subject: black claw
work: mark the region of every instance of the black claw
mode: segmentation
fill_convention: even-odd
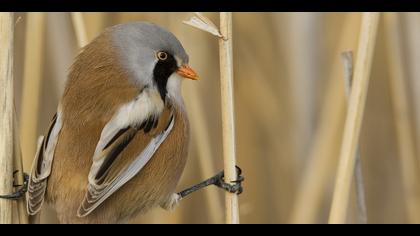
[[[242,182],[244,181],[244,177],[242,175],[241,177],[242,169],[237,166],[236,165],[237,175],[237,180],[231,181],[231,183],[230,184],[225,182],[224,179],[224,171],[220,172],[219,174],[215,176],[217,181],[213,184],[231,193],[241,194],[243,191]]]
[[[235,169],[236,167],[238,177],[240,177],[241,173],[242,175],[242,170],[239,166],[235,166]]]
[[[16,181],[15,175],[19,172],[19,170],[15,170],[13,173],[14,180],[13,183],[13,187],[19,187],[22,186],[15,183]]]
[[[25,196],[26,191],[27,193],[29,177],[25,172],[24,174],[24,181],[23,185],[17,185],[13,184],[14,187],[20,187],[17,191],[11,194],[5,195],[0,195],[0,198],[4,199],[13,200],[18,200]],[[15,175],[18,171],[16,171],[12,173]]]

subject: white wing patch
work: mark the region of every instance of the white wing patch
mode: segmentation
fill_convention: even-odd
[[[144,121],[151,116],[158,116],[163,111],[164,107],[163,101],[161,99],[159,94],[155,91],[145,88],[136,98],[136,99],[129,103],[122,106],[113,118],[107,124],[102,131],[100,139],[95,150],[94,158],[94,162],[100,157],[99,153],[100,154],[105,146],[117,133],[120,129],[131,126],[135,125],[140,124]],[[95,172],[96,166],[92,166],[91,172]],[[103,164],[99,160],[96,164]]]

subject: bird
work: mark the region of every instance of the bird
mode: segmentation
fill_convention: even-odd
[[[106,29],[79,52],[70,68],[64,91],[46,134],[38,139],[38,147],[27,182],[27,210],[29,215],[35,215],[40,212],[45,202],[55,210],[60,223],[126,223],[138,215],[158,206],[168,210],[172,209],[187,195],[209,185],[215,185],[229,192],[240,194],[242,190],[241,183],[244,179],[238,166],[238,180],[231,183],[224,183],[223,171],[200,183],[179,193],[175,192],[178,183],[187,161],[190,133],[188,117],[181,91],[181,84],[184,79],[198,80],[199,76],[189,65],[189,56],[176,36],[161,26],[148,22],[132,22],[112,26]]]

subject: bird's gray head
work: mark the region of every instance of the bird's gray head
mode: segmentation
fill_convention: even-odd
[[[132,23],[118,25],[111,27],[112,42],[116,48],[123,65],[133,76],[134,83],[140,86],[153,86],[158,89],[163,100],[167,96],[180,96],[180,83],[182,77],[193,79],[198,79],[197,75],[187,66],[189,60],[188,56],[183,47],[176,37],[171,33],[163,28],[151,23],[143,22],[136,22]]]

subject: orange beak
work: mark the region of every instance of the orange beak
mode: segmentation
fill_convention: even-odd
[[[185,78],[186,78],[194,80],[198,80],[199,78],[199,77],[195,71],[193,69],[186,65],[183,65],[177,69],[176,73]]]

